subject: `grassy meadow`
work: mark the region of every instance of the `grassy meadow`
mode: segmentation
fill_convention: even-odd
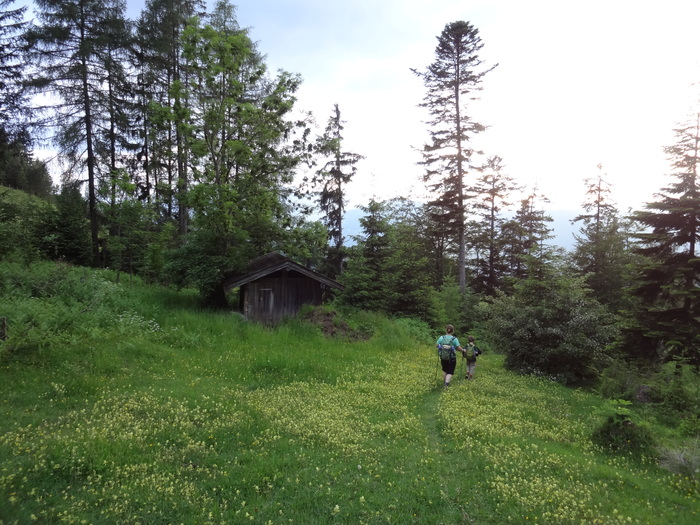
[[[699,476],[669,472],[652,459],[606,453],[591,443],[591,435],[604,419],[609,404],[597,395],[505,371],[495,348],[480,357],[473,382],[456,377],[452,387],[443,390],[432,342],[439,332],[427,333],[414,323],[358,312],[346,314],[342,320],[365,337],[328,337],[313,323],[294,319],[272,330],[246,322],[234,314],[198,311],[195,294],[146,285],[127,276],[48,263],[26,267],[0,264],[0,317],[7,317],[7,339],[0,343],[0,524],[23,523],[118,524],[322,524],[592,523],[693,524],[700,522]],[[657,424],[660,440],[669,433]]]

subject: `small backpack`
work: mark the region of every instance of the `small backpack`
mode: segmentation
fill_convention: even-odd
[[[438,345],[438,354],[441,360],[448,360],[454,358],[456,355],[454,347],[452,343],[454,340],[454,336],[448,336],[451,338],[449,344],[445,343],[444,342]],[[446,341],[447,336],[443,336],[443,341]]]
[[[476,357],[476,353],[475,349],[476,349],[475,345],[471,344],[468,344],[466,349],[465,350],[465,356],[468,360],[472,360]]]

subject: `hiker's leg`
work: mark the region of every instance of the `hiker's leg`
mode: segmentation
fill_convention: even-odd
[[[456,368],[456,359],[451,359],[447,364],[444,371],[445,371],[445,379],[444,383],[446,387],[449,385]]]

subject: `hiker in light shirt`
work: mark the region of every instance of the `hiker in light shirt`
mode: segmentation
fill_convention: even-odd
[[[463,352],[465,351],[460,345],[459,340],[454,335],[454,329],[453,325],[446,325],[446,333],[438,338],[436,345],[440,359],[443,373],[444,387],[449,387],[450,382],[454,373],[456,366],[456,351]]]

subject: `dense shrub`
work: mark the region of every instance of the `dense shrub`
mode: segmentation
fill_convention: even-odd
[[[655,396],[655,391],[648,386],[649,380],[643,372],[637,367],[620,359],[615,359],[601,373],[596,389],[599,394],[606,398],[611,399],[616,398],[636,402],[641,393],[643,396],[641,401],[645,402]]]
[[[25,264],[40,260],[48,252],[48,256],[54,255],[48,247],[51,243],[53,206],[46,201],[21,192],[0,187],[0,260],[21,262]]]
[[[529,277],[516,283],[512,296],[500,296],[493,301],[489,309],[484,332],[494,348],[506,354],[505,367],[523,373],[544,376],[566,384],[584,384],[593,382],[601,370],[609,362],[604,348],[613,340],[616,330],[613,317],[607,309],[595,300],[588,297],[582,279],[569,277],[555,265],[542,265],[532,270]]]
[[[635,422],[629,409],[630,402],[622,400],[616,400],[609,403],[612,413],[606,417],[605,421],[592,433],[592,442],[608,451],[616,453],[652,457],[656,454],[656,443],[651,431],[643,424]]]
[[[432,346],[433,340],[433,333],[428,324],[419,320],[408,318],[400,318],[395,320],[397,326],[403,334],[421,343],[427,344]]]
[[[660,408],[677,414],[681,417],[697,415],[700,411],[700,383],[697,370],[680,360],[665,364],[654,378],[654,385],[659,394],[660,400]]]

